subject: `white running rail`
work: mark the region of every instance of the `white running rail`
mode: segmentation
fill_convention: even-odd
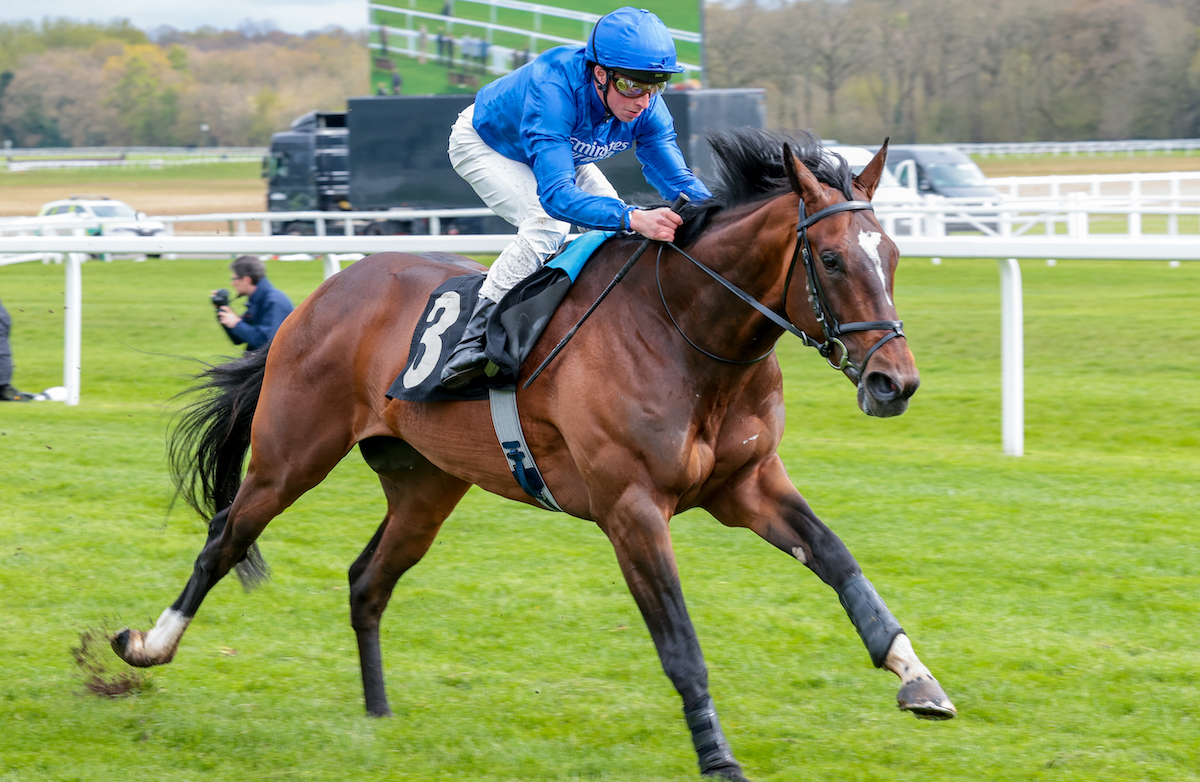
[[[952,143],[945,145],[973,155],[1036,155],[1123,154],[1130,156],[1140,153],[1182,151],[1190,155],[1200,148],[1200,139],[1137,139],[1131,140],[1100,141],[964,143]]]
[[[340,254],[361,254],[385,251],[481,253],[498,253],[512,241],[512,235],[298,236],[235,235],[231,236],[88,237],[84,228],[75,226],[71,236],[0,235],[0,257],[20,255],[66,258],[64,384],[68,388],[67,404],[78,404],[80,394],[82,265],[90,254],[132,253],[145,255],[196,254],[222,255],[303,253],[325,255],[326,278],[340,270]],[[911,257],[993,258],[1000,263],[1002,354],[1002,442],[1004,453],[1020,457],[1024,452],[1023,308],[1019,259],[1115,259],[1173,261],[1200,261],[1200,243],[1195,235],[1084,235],[1076,236],[1061,235],[995,236],[982,235],[894,236],[902,254]],[[188,219],[237,216],[245,213],[226,215],[193,215]],[[282,213],[256,213],[273,217]]]

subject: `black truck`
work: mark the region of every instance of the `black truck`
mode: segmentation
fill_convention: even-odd
[[[378,219],[354,221],[356,234],[429,233],[429,221],[388,215],[387,210],[417,208],[480,208],[484,206],[469,184],[454,172],[446,151],[450,129],[460,111],[473,102],[473,95],[432,95],[428,96],[374,96],[349,99],[347,112],[310,112],[294,120],[287,131],[273,134],[269,154],[264,160],[263,175],[268,181],[268,210],[275,212],[316,211],[380,211]],[[765,127],[765,99],[762,89],[668,90],[662,96],[673,116],[681,150],[688,165],[702,180],[712,175],[711,152],[705,140],[705,133],[744,126]],[[641,174],[641,167],[634,154],[622,154],[598,164],[620,195],[631,204],[658,198]],[[497,216],[440,219],[442,233],[513,233],[516,229]],[[272,223],[274,233],[311,234],[315,230],[313,220],[290,220],[282,216]],[[343,233],[345,224],[330,226],[329,233]]]

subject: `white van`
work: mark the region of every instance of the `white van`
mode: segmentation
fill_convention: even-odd
[[[921,194],[937,194],[948,198],[977,200],[981,202],[996,202],[1002,200],[1001,193],[989,185],[983,172],[966,154],[948,145],[898,145],[889,149],[887,165],[900,184]]]

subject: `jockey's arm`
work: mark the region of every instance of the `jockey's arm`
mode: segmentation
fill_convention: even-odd
[[[660,241],[673,241],[676,227],[682,223],[682,219],[668,208],[644,210],[629,206],[619,199],[590,195],[575,185],[573,164],[567,172],[556,172],[544,176],[539,170],[537,157],[534,170],[538,180],[541,202],[547,214],[563,221],[601,230],[631,230],[647,238]],[[566,153],[570,161],[568,146]]]
[[[644,129],[638,136],[635,152],[647,180],[665,200],[674,201],[680,193],[686,193],[692,202],[699,202],[712,197],[711,193],[686,165],[679,147],[673,121],[660,97],[646,113],[642,121]]]
[[[631,210],[621,199],[590,194],[578,187],[575,180],[575,168],[570,143],[566,138],[561,139],[543,138],[534,147],[532,158],[532,168],[537,181],[540,201],[547,214],[556,219],[593,229],[608,230],[621,230],[630,228],[625,214]]]
[[[609,230],[631,230],[654,240],[671,241],[681,220],[668,209],[641,210],[615,198],[593,195],[576,186],[574,161],[570,141],[570,119],[565,111],[560,116],[548,110],[558,96],[553,90],[547,90],[527,102],[526,109],[537,115],[536,121],[528,124],[525,132],[531,153],[531,163],[538,185],[540,202],[547,213],[556,219],[594,229]],[[664,198],[673,200],[682,191],[695,202],[712,196],[707,189],[687,168],[676,143],[672,120],[664,105],[658,105],[653,112],[655,118],[637,138],[639,158],[649,181]],[[642,146],[652,150],[643,157]]]

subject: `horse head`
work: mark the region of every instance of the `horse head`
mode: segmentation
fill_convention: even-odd
[[[785,285],[784,306],[790,318],[808,334],[824,341],[820,351],[857,386],[859,408],[868,415],[886,417],[902,414],[920,383],[915,361],[902,332],[893,299],[893,279],[899,255],[897,247],[880,226],[869,203],[878,184],[886,158],[887,140],[877,154],[845,190],[821,182],[786,143],[783,148],[784,167],[791,187],[799,198],[796,241],[790,275],[804,275],[805,284]]]

